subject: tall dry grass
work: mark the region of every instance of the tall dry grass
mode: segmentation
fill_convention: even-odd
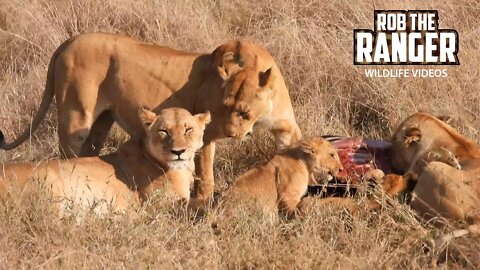
[[[479,52],[480,2],[467,0],[413,1],[323,1],[319,0],[303,1],[241,1],[237,0],[217,1],[154,1],[86,0],[82,1],[32,0],[0,1],[0,128],[5,131],[8,138],[12,138],[26,127],[37,108],[45,83],[47,63],[55,48],[69,37],[83,32],[94,31],[121,33],[144,40],[189,51],[209,52],[229,38],[248,38],[266,46],[281,66],[289,88],[299,124],[304,134],[319,134],[362,135],[374,138],[386,138],[400,121],[419,109],[435,114],[449,115],[457,119],[457,128],[479,142],[480,84]],[[39,195],[25,200],[11,200],[0,207],[0,265],[9,268],[144,268],[289,268],[426,268],[437,258],[455,267],[480,268],[478,237],[455,240],[445,252],[424,253],[423,246],[442,232],[416,220],[411,211],[397,204],[377,214],[362,213],[357,217],[318,207],[306,221],[271,225],[259,215],[249,213],[223,222],[221,229],[212,230],[211,220],[221,217],[221,213],[214,213],[205,222],[195,223],[173,217],[157,208],[124,217],[102,219],[88,218],[79,223],[72,219],[59,220],[49,207],[48,200]],[[456,28],[460,36],[460,66],[448,67],[449,77],[440,79],[401,78],[397,79],[368,79],[363,75],[364,68],[352,66],[352,34],[354,28],[373,28],[373,9],[438,9],[441,28]],[[220,143],[215,164],[217,186],[220,190],[237,175],[272,155],[271,141],[267,135],[261,132],[248,142],[227,141]],[[56,118],[53,106],[45,120],[29,141],[11,152],[0,152],[0,161],[38,160],[57,156]],[[112,132],[108,145],[114,149],[124,136],[118,128]]]

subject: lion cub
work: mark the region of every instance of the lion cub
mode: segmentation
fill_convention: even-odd
[[[203,146],[203,135],[206,124],[210,122],[210,113],[203,113],[192,116],[187,110],[178,108],[163,109],[158,115],[142,108],[139,112],[139,116],[144,126],[145,134],[141,140],[131,140],[120,147],[117,152],[102,157],[90,157],[43,161],[38,164],[30,163],[2,164],[0,179],[0,194],[10,193],[16,195],[34,187],[32,180],[38,180],[59,204],[60,208],[64,209],[73,205],[85,209],[90,209],[97,213],[104,214],[107,210],[122,211],[137,205],[148,198],[158,190],[163,190],[166,196],[176,201],[181,200],[189,201],[190,195],[190,186],[193,181],[194,161],[195,152]]]
[[[333,176],[343,169],[336,149],[328,142],[319,137],[317,138],[303,139],[296,144],[284,150],[276,155],[265,165],[251,169],[239,177],[228,192],[225,199],[226,204],[232,203],[236,205],[241,201],[249,201],[254,200],[262,205],[267,212],[274,214],[281,212],[288,218],[294,217],[297,210],[301,210],[299,206],[303,196],[307,193],[308,185],[313,179],[314,175],[322,174],[326,176]]]

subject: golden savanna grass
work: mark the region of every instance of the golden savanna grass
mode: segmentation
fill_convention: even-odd
[[[480,53],[478,39],[480,32],[480,2],[467,0],[413,1],[309,0],[223,1],[153,0],[135,1],[105,0],[60,1],[56,0],[13,0],[0,2],[0,127],[10,140],[27,126],[38,106],[44,86],[48,61],[56,47],[69,37],[84,32],[96,31],[121,33],[143,40],[190,51],[209,52],[226,40],[232,38],[247,38],[264,45],[277,60],[285,76],[301,129],[305,135],[319,134],[362,135],[372,138],[387,138],[397,124],[408,115],[420,110],[454,117],[456,129],[479,142],[480,136]],[[182,268],[192,269],[231,268],[332,268],[353,269],[430,268],[438,261],[453,268],[480,268],[480,239],[471,236],[455,240],[443,251],[436,249],[425,252],[430,242],[443,231],[418,221],[408,208],[395,202],[378,213],[361,212],[353,217],[344,211],[317,207],[305,221],[271,224],[259,212],[245,212],[229,219],[222,219],[222,212],[214,212],[205,220],[196,223],[174,216],[153,201],[134,214],[101,218],[88,217],[79,220],[74,217],[59,219],[46,197],[39,193],[22,200],[10,199],[0,205],[0,267],[6,269],[19,268],[144,268],[159,269]],[[439,11],[440,27],[457,29],[460,36],[460,66],[442,67],[448,69],[448,78],[433,78],[368,79],[363,72],[364,68],[352,65],[353,28],[373,28],[373,9],[435,9]],[[259,132],[249,142],[225,141],[218,146],[215,167],[217,189],[221,190],[239,174],[254,165],[264,161],[272,155],[272,139],[264,132]],[[55,110],[53,105],[45,120],[29,141],[13,151],[0,151],[0,162],[35,160],[58,157]],[[118,127],[112,131],[106,151],[111,151],[126,138]],[[222,221],[214,228],[210,225],[218,220]],[[359,202],[363,206],[365,198],[360,195]]]

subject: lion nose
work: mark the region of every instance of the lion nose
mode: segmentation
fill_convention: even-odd
[[[252,137],[252,132],[251,131],[247,133],[246,136],[250,137],[251,135]]]
[[[172,153],[178,156],[178,157],[186,151],[185,149],[182,149],[178,150],[171,150],[171,154]]]

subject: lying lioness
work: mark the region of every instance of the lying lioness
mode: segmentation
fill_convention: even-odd
[[[280,211],[290,218],[294,216],[297,211],[303,212],[300,203],[304,195],[306,195],[309,183],[315,175],[333,176],[343,169],[337,151],[330,143],[319,137],[318,138],[304,139],[294,145],[279,153],[265,165],[251,169],[239,177],[225,196],[223,204],[227,207],[232,207],[243,201],[255,201],[262,205],[268,213],[276,214]]]
[[[389,194],[394,196],[400,192],[411,190],[413,195],[410,205],[421,217],[428,220],[434,218],[444,218],[454,221],[467,222],[467,229],[456,232],[452,235],[456,236],[472,232],[480,233],[480,147],[473,141],[459,133],[444,121],[425,113],[416,113],[405,120],[397,129],[392,138],[393,147],[392,160],[393,165],[400,173],[408,173],[404,176],[391,177],[384,184]],[[441,241],[448,240],[448,236]]]
[[[8,192],[15,194],[21,193],[29,187],[33,187],[31,179],[38,179],[59,203],[61,208],[70,207],[69,203],[92,210],[98,213],[103,213],[108,209],[120,211],[139,204],[157,190],[163,189],[167,197],[188,201],[190,197],[190,185],[193,181],[194,161],[195,152],[201,148],[203,143],[202,138],[205,127],[210,120],[210,113],[204,113],[193,116],[185,109],[172,108],[162,110],[158,115],[142,108],[138,113],[146,132],[146,137],[138,141],[132,140],[121,146],[117,152],[105,156],[84,158],[74,158],[66,160],[52,160],[44,161],[39,164],[30,163],[8,164],[2,164],[2,172],[0,176],[0,188],[1,194]]]

